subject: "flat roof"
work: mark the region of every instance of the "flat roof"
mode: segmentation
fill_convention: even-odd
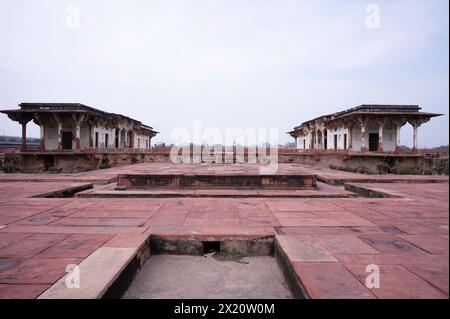
[[[105,116],[121,117],[135,122],[142,127],[148,129],[153,130],[153,127],[146,125],[139,121],[124,115],[116,113],[110,113],[84,104],[78,103],[34,103],[24,102],[19,104],[20,109],[12,110],[1,110],[0,112],[4,113],[21,112],[52,112],[87,112]]]
[[[318,117],[304,122],[300,125],[294,127],[294,131],[293,131],[287,133],[291,133],[297,130],[302,128],[304,124],[323,118],[329,118],[330,121],[343,117],[350,115],[360,114],[361,115],[367,114],[380,115],[415,115],[420,116],[420,115],[433,117],[437,116],[441,116],[443,114],[420,112],[421,108],[419,105],[410,105],[368,104],[363,104],[358,106],[341,111],[330,114],[324,115]]]

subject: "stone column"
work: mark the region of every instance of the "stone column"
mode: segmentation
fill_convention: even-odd
[[[401,133],[401,125],[396,125],[396,143],[395,148],[396,152],[400,151],[400,147],[401,139],[400,135]]]
[[[349,127],[348,130],[348,149],[351,150],[352,150],[353,146],[352,148],[353,132],[353,127]]]
[[[367,151],[366,140],[366,122],[361,122],[361,131],[360,135],[361,141],[361,152],[363,152]]]
[[[22,133],[21,146],[20,150],[23,151],[27,151],[26,133],[26,127],[28,122],[29,121],[25,120],[20,121],[20,122],[22,126]]]
[[[134,148],[134,134],[133,130],[130,130],[130,143],[129,147],[131,148]]]
[[[305,151],[308,147],[309,149],[310,141],[310,132],[308,131],[306,131],[305,140],[305,149],[304,147]]]
[[[93,148],[93,138],[92,134],[93,132],[92,125],[89,124],[89,147],[92,148]]]
[[[326,139],[325,133],[325,129],[323,129],[322,134],[322,149],[325,150],[325,137]]]
[[[414,122],[413,123],[413,150],[416,151],[418,150],[418,129],[420,125],[418,123]]]
[[[42,123],[40,123],[40,143],[39,150],[41,151],[45,151],[45,125]]]
[[[295,148],[298,149],[298,138],[299,137],[295,136]]]
[[[80,126],[80,122],[79,120],[75,122],[75,146],[76,150],[80,150],[80,130],[81,130]]]
[[[383,152],[383,133],[384,123],[379,123],[379,130],[378,135],[379,137],[378,142],[378,146],[377,151],[379,152]]]
[[[62,121],[58,119],[57,121],[58,133],[58,148],[59,150],[63,149],[62,136]]]

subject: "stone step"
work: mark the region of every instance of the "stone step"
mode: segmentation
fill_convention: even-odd
[[[340,192],[330,192],[314,190],[248,190],[226,189],[198,189],[194,190],[182,189],[140,189],[118,190],[98,190],[88,191],[77,194],[77,197],[90,198],[168,198],[175,197],[210,198],[345,198],[356,197],[356,194],[344,191]]]
[[[236,175],[228,174],[161,174],[120,174],[117,178],[117,186],[122,189],[139,188],[184,188],[197,189],[201,188],[240,189],[313,189],[316,185],[316,179],[315,175],[300,174],[294,175],[278,175],[234,174]]]

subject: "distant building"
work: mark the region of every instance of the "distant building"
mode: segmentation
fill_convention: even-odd
[[[410,123],[413,128],[413,148],[417,150],[418,142],[418,128],[424,123],[428,122],[430,118],[442,115],[442,114],[420,112],[420,107],[416,105],[362,105],[344,111],[322,116],[312,120],[307,121],[296,127],[289,134],[295,138],[297,149],[308,150],[318,149],[329,150],[349,150],[363,152],[367,151],[376,152],[394,152],[400,150],[400,130],[406,123]]]
[[[40,138],[39,151],[46,151],[97,149],[146,149],[151,148],[151,139],[158,133],[151,127],[143,124],[139,121],[119,114],[105,112],[79,103],[20,103],[20,109],[0,111],[7,114],[9,118],[20,123],[22,127],[22,136],[21,151],[27,151],[26,134],[27,123],[32,121],[40,127]]]

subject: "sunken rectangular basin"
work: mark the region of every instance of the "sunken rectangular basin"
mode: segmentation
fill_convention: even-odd
[[[316,179],[315,175],[301,174],[289,175],[285,174],[265,175],[238,174],[234,175],[190,174],[119,174],[117,180],[117,188],[169,188],[214,189],[311,189],[316,187]]]

